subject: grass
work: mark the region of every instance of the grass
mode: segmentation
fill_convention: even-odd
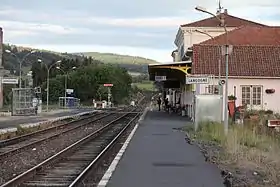
[[[150,59],[142,58],[144,57],[139,57],[124,55],[108,53],[89,52],[82,52],[81,54],[85,55],[86,56],[90,56],[97,60],[99,60],[105,63],[109,63],[124,64],[147,64],[158,63],[155,61]]]
[[[280,172],[279,167],[280,169],[280,142],[278,137],[277,132],[270,130],[263,125],[254,125],[254,123],[241,125],[234,125],[230,126],[227,137],[226,135],[225,137],[223,125],[218,123],[208,122],[201,123],[196,133],[192,127],[187,127],[185,130],[189,133],[190,138],[198,140],[205,142],[213,142],[222,147],[224,151],[218,157],[218,163],[229,166],[235,168],[234,171],[238,168],[245,169],[248,171],[256,171],[259,173],[263,173],[269,180],[274,182],[273,186],[280,184],[279,178]]]
[[[153,82],[149,81],[144,81],[140,83],[135,83],[133,84],[141,90],[153,91],[154,89],[154,87]]]

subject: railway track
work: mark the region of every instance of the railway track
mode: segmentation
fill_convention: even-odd
[[[76,142],[32,168],[7,182],[0,187],[15,186],[75,186],[81,183],[84,178],[89,170],[101,159],[103,154],[105,154],[124,133],[128,127],[132,124],[139,115],[139,113],[134,112],[132,113],[125,113],[111,121],[97,130]]]
[[[96,113],[98,114],[91,115],[74,121],[49,128],[25,135],[10,139],[6,140],[5,141],[0,143],[0,158],[2,158],[9,155],[22,150],[30,147],[41,142],[57,137],[64,134],[75,130],[84,126],[89,125],[95,122],[108,116],[114,114],[100,113]]]
[[[58,130],[59,129],[65,128],[67,126],[75,123],[79,121],[89,119],[99,114],[96,112],[95,112],[90,114],[90,113],[80,116],[80,118],[73,121],[68,121],[71,119],[65,119],[61,120],[62,123],[57,125],[51,126],[51,127],[40,130],[26,134],[19,136],[14,137],[9,139],[4,140],[0,140],[0,149],[6,146],[9,146],[17,143],[28,139],[33,137],[34,136],[38,136],[36,135],[47,133]],[[1,149],[0,152],[1,154]]]

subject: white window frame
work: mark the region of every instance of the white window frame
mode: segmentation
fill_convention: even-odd
[[[205,88],[205,93],[217,95],[219,94],[219,85],[210,85],[206,87]]]
[[[263,102],[263,86],[261,85],[242,85],[240,86],[241,90],[241,101],[242,105],[244,105],[246,104],[250,106],[262,106]]]

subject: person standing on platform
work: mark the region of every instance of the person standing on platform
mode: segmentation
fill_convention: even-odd
[[[158,105],[158,109],[160,112],[161,108],[161,98],[159,96],[157,101]]]
[[[165,108],[166,112],[168,109],[168,101],[169,103],[167,96],[164,100]]]

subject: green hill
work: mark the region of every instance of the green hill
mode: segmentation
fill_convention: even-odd
[[[31,68],[32,63],[36,62],[39,57],[42,60],[47,64],[51,63],[51,62],[60,60],[65,59],[81,60],[87,57],[91,57],[95,61],[99,61],[103,63],[108,63],[117,64],[131,72],[142,73],[147,73],[148,70],[147,65],[153,63],[157,63],[155,60],[148,59],[141,57],[137,57],[125,55],[121,55],[109,53],[100,53],[96,52],[80,53],[61,53],[40,49],[35,49],[12,45],[4,44],[3,47],[3,51],[8,50],[12,51],[20,60],[28,53],[33,50],[39,51],[39,53],[32,55],[28,56],[22,65],[23,74],[26,74]],[[3,65],[5,70],[5,76],[8,76],[16,74],[17,76],[19,73],[19,63],[16,58],[12,55],[4,52],[3,55]]]
[[[82,52],[79,54],[83,54],[85,56],[92,57],[97,60],[101,61],[105,63],[109,63],[124,64],[132,64],[145,65],[155,63],[157,63],[157,61],[140,57],[134,56],[122,55],[110,53],[89,52]]]

